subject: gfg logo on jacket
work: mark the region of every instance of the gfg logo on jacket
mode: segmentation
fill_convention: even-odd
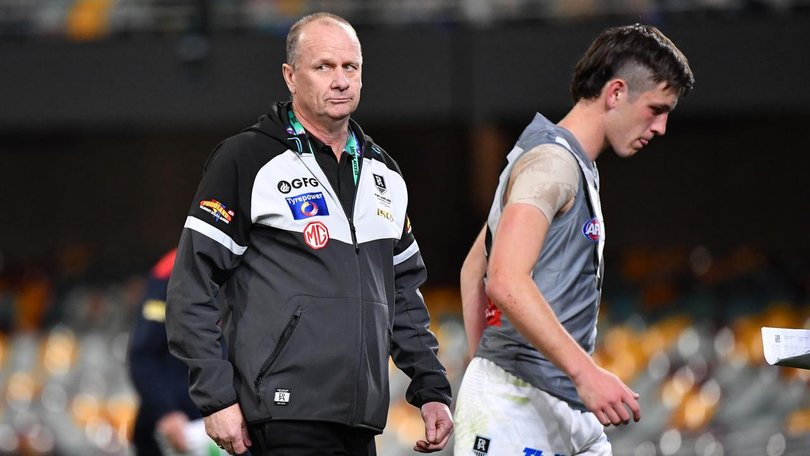
[[[298,189],[304,187],[318,187],[320,184],[316,178],[308,177],[302,178],[296,178],[289,182],[284,180],[280,180],[277,184],[277,188],[280,192],[285,194],[289,193],[292,189]]]

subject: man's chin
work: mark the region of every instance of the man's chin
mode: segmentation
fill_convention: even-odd
[[[345,106],[335,106],[331,109],[327,110],[326,114],[330,118],[335,121],[345,120],[347,118],[356,110],[356,105],[347,105]]]

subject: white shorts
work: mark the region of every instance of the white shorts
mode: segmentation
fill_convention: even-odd
[[[510,374],[492,362],[482,358],[473,358],[465,373],[458,395],[455,409],[454,456],[565,456],[580,455],[597,456],[612,455],[612,450],[602,425],[593,413],[572,409],[567,403],[541,390]]]

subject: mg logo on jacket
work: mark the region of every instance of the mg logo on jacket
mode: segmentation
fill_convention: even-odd
[[[317,250],[326,246],[329,240],[329,233],[327,228],[323,223],[316,221],[308,224],[303,231],[304,241],[312,248]]]

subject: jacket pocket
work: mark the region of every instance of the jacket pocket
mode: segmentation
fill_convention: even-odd
[[[261,387],[262,381],[273,365],[273,364],[279,356],[289,340],[290,340],[303,312],[302,308],[298,307],[292,315],[281,334],[278,342],[271,353],[264,362],[261,367],[254,382],[258,397],[260,403],[262,396],[261,391]]]

